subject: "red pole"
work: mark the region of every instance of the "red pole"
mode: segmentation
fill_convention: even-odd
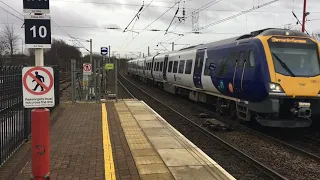
[[[303,13],[302,26],[302,32],[306,31],[305,30],[305,26],[306,16],[306,0],[304,0],[304,6]]]
[[[33,109],[31,115],[32,120],[31,118],[32,123],[31,127],[32,133],[31,131],[32,139],[32,172],[33,178],[34,180],[38,180],[49,179],[50,173],[50,112],[47,108],[42,109],[38,108],[39,109]]]

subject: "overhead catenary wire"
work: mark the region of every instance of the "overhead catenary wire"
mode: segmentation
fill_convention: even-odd
[[[305,20],[309,22],[310,21],[316,21],[320,20],[320,18],[317,18],[313,19]]]
[[[214,0],[204,5],[197,9],[196,9],[184,17],[184,20],[188,18],[191,15],[196,12],[200,12],[212,6],[213,5],[214,5],[222,1],[223,0]],[[180,25],[182,21],[178,21],[178,24],[176,25],[174,29],[171,30],[173,31]],[[176,23],[177,21],[173,22]]]
[[[125,6],[134,6],[139,7],[142,5],[140,4],[119,3],[105,2],[89,1],[85,1],[67,0],[52,0],[52,2],[64,2],[68,3],[85,4],[95,4],[108,5]],[[236,10],[220,9],[207,9],[207,11],[218,12],[241,12],[240,10]],[[254,11],[257,13],[262,12],[266,12],[285,13],[291,12],[292,11],[284,10],[272,10],[270,11]],[[148,7],[153,8],[170,8],[171,6],[152,5],[151,5]],[[308,11],[311,13],[320,13],[320,11]],[[184,8],[187,9],[191,10],[195,10],[198,8]],[[297,12],[302,13],[302,11],[295,11]]]
[[[302,24],[294,12],[292,11],[293,16],[295,17],[298,23],[302,26]],[[310,35],[306,29],[304,29],[307,34]]]
[[[223,0],[214,0],[210,2],[197,9],[193,11],[187,15],[186,15],[185,19],[186,19],[191,16],[192,16],[192,13],[195,13],[200,12],[218,3],[222,1]]]
[[[132,39],[131,40],[125,47],[125,48],[129,45],[130,45],[133,40],[140,34],[149,27],[163,16],[170,10],[174,7],[176,6],[176,4],[180,3],[181,0],[180,0],[177,2],[163,13],[152,22],[148,25],[142,30]]]
[[[16,15],[4,8],[5,7],[0,6],[1,9],[6,12],[13,16],[22,21],[24,21],[24,19]],[[2,1],[1,0],[1,2],[2,2]]]
[[[210,27],[221,23],[235,18],[242,15],[250,12],[256,9],[258,9],[264,7],[280,0],[273,0],[271,1],[270,1],[261,5],[255,6],[252,8],[242,12],[228,17],[220,20],[213,23],[211,23],[200,28],[197,30],[199,31]],[[183,36],[180,37],[173,42],[175,42],[179,40],[183,37],[187,37],[186,36],[194,33],[195,32],[191,32],[187,33]]]
[[[200,12],[212,6],[213,5],[218,3],[222,1],[223,0],[214,0],[204,5],[199,8],[196,9],[190,13],[186,16],[185,15],[184,20],[188,18],[191,15],[196,12]],[[173,31],[180,25],[182,21],[178,21],[178,24],[176,25],[174,29],[171,30]],[[178,37],[174,37],[169,40],[171,40],[175,38],[179,38],[177,40],[183,37],[179,35]],[[176,23],[177,21],[173,22]],[[167,42],[169,41],[164,41]]]
[[[150,5],[154,0],[151,0],[148,4],[146,8],[143,9],[144,4],[139,11],[139,13],[142,9],[142,13],[141,11],[140,16]],[[122,49],[123,46],[127,40],[129,36],[129,34],[128,34],[125,40],[122,44],[120,49]],[[139,17],[139,15],[136,19],[136,20],[132,27],[131,32],[133,30],[134,26],[137,21]],[[129,26],[128,24],[127,28]],[[125,32],[124,30],[123,32]]]
[[[229,17],[223,19],[209,24],[199,28],[198,31],[208,28],[214,25],[219,24],[228,20],[233,19],[237,17],[250,12],[256,10],[254,9],[258,9],[266,6],[276,2],[280,0],[273,0],[271,1],[270,1],[261,5],[259,5],[245,11],[243,11],[240,13],[238,13]]]
[[[14,8],[10,6],[6,3],[1,0],[0,1],[0,2],[4,4],[5,5],[19,14],[23,16],[22,17],[24,16],[18,11],[14,9]],[[23,21],[23,18],[22,18],[18,17],[10,12],[9,12],[3,8],[2,7],[3,10],[14,16]]]
[[[169,29],[172,24],[173,21],[176,17],[179,11],[179,6],[174,15],[174,16],[171,21],[168,27],[165,31],[165,36],[167,34]]]
[[[139,10],[132,19],[129,23],[125,28],[123,32],[126,32],[127,28],[130,26],[133,21],[139,19],[139,14],[142,10],[144,6],[144,2],[143,0],[143,4]]]

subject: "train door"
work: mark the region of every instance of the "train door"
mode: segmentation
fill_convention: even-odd
[[[199,49],[198,51],[197,49],[195,63],[194,67],[193,80],[194,84],[196,88],[201,88],[201,89],[203,88],[202,83],[202,79],[201,79],[203,67],[204,62],[205,50],[207,49]]]
[[[164,59],[163,75],[163,78],[166,82],[167,78],[167,71],[168,59],[168,55],[166,55]]]
[[[241,98],[243,94],[243,83],[245,70],[246,64],[246,51],[240,51],[237,59],[235,64],[233,80],[233,86],[235,95],[239,98]]]
[[[153,81],[154,79],[154,74],[155,60],[155,55],[152,59],[151,64],[151,75]]]
[[[145,72],[147,67],[146,66],[146,57],[143,62],[143,76],[146,76],[146,72]]]

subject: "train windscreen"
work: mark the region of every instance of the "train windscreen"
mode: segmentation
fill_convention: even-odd
[[[320,75],[320,68],[318,48],[317,44],[309,39],[289,38],[278,38],[272,37],[274,38],[269,39],[269,45],[271,52],[276,72],[283,75],[289,76],[310,77]]]

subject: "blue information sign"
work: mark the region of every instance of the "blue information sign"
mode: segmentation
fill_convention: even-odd
[[[101,55],[107,55],[108,53],[108,48],[106,47],[101,47]]]

